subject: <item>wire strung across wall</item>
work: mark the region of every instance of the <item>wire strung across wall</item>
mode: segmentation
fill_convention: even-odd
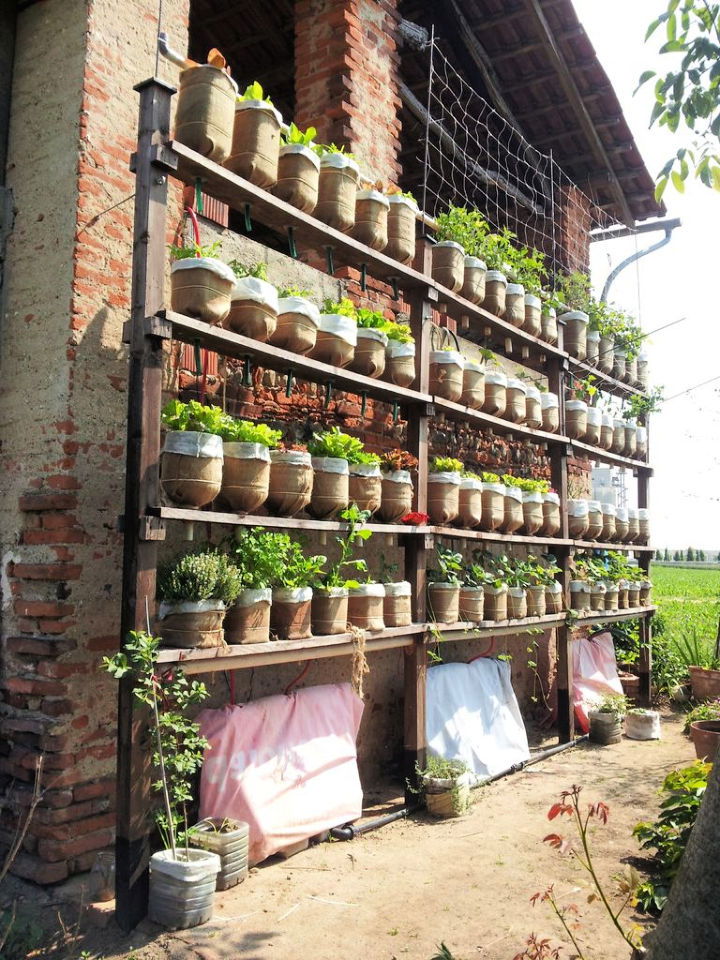
[[[422,192],[418,198],[425,212],[433,217],[452,204],[477,208],[495,231],[507,227],[517,235],[522,245],[544,252],[550,274],[578,270],[587,271],[588,234],[591,229],[615,225],[619,221],[599,207],[566,176],[552,157],[536,149],[456,71],[433,38],[425,46],[428,58],[428,92],[424,105],[407,86],[400,91],[407,110],[424,126]]]

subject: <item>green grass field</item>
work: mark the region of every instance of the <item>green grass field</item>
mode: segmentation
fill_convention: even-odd
[[[653,564],[651,571],[653,586],[653,597],[664,622],[664,632],[671,644],[687,641],[691,643],[699,642],[707,649],[712,649],[717,634],[720,611],[720,567],[708,569],[695,569],[688,567],[660,566]]]

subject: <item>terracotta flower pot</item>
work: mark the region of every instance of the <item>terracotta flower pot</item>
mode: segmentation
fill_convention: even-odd
[[[473,256],[465,256],[464,261],[464,277],[462,287],[460,291],[460,296],[475,304],[479,304],[483,302],[485,295],[485,280],[487,269],[485,262],[480,258]]]
[[[431,276],[434,281],[446,287],[453,292],[457,292],[461,290],[464,281],[465,253],[461,245],[452,241],[440,241],[432,247]]]
[[[275,329],[269,336],[270,342],[274,345],[301,355],[307,354],[315,347],[320,323],[320,312],[316,305],[303,297],[289,296],[278,299],[278,310],[277,323]]]
[[[692,694],[693,698],[700,701],[720,699],[720,670],[714,669],[710,669],[695,665],[688,667],[692,688]]]
[[[251,513],[263,504],[268,497],[270,474],[270,452],[265,445],[257,443],[233,442],[224,442],[223,447],[223,477],[221,495],[223,502],[229,506],[232,511],[244,513]]]
[[[416,376],[415,367],[415,358],[416,350],[414,342],[403,343],[389,338],[386,350],[386,376],[394,384],[403,388],[408,387],[414,382]]]
[[[543,419],[541,404],[541,395],[539,390],[532,385],[528,385],[526,390],[525,405],[525,421],[526,425],[534,429],[538,429],[542,427]]]
[[[357,628],[370,631],[383,630],[385,626],[383,616],[385,589],[383,584],[375,583],[363,584],[356,588],[351,588],[349,592],[348,611],[348,621]]]
[[[312,457],[313,477],[313,486],[308,511],[315,519],[332,519],[349,506],[349,468],[347,460],[339,458],[319,457]]]
[[[270,610],[272,598],[272,589],[246,589],[241,591],[234,605],[228,610],[223,623],[226,643],[233,644],[261,643],[269,641],[270,625]]]
[[[499,271],[493,270],[489,270],[486,275],[485,282],[485,297],[483,304],[484,309],[498,317],[504,317],[506,310],[506,296],[508,284],[505,275]]]
[[[507,405],[507,388],[508,380],[505,374],[494,371],[486,371],[485,380],[485,394],[482,408],[483,412],[487,413],[493,416],[502,417],[505,412]]]
[[[413,486],[410,471],[398,470],[383,473],[381,480],[381,503],[378,513],[379,518],[386,522],[393,523],[397,522],[412,510],[413,492]]]
[[[275,184],[277,180],[282,116],[268,101],[256,100],[246,100],[236,102],[232,146],[230,155],[225,162],[225,166],[231,171],[257,185],[266,188]]]
[[[327,154],[321,158],[319,179],[318,198],[314,215],[324,223],[342,232],[351,231],[355,221],[355,206],[359,169],[354,160],[342,154]]]
[[[388,215],[388,242],[384,252],[388,256],[405,264],[411,263],[414,259],[416,246],[416,220],[418,212],[417,204],[410,198],[396,194],[388,196],[390,207]]]
[[[567,501],[568,527],[568,531],[570,539],[583,539],[587,532],[588,528],[588,501],[580,499],[571,499]]]
[[[203,600],[205,601],[161,602],[158,607],[156,631],[165,646],[181,648],[208,648],[224,646],[223,622],[226,611],[225,604],[218,600]]]
[[[311,357],[325,363],[342,368],[347,366],[352,362],[357,344],[357,326],[353,318],[337,314],[321,314],[319,327],[315,346],[310,353]]]
[[[604,523],[601,502],[595,500],[591,500],[587,502],[587,528],[584,537],[589,540],[596,540],[601,538]]]
[[[559,405],[559,399],[556,394],[547,392],[542,392],[541,397],[542,429],[546,432],[554,433],[558,431],[560,426]]]
[[[614,335],[601,335],[598,347],[598,356],[597,367],[602,373],[611,374],[614,360]]]
[[[524,320],[522,327],[526,332],[535,337],[540,337],[542,332],[542,303],[541,298],[533,294],[526,293],[524,299]]]
[[[522,284],[514,283],[509,283],[506,289],[505,320],[518,328],[522,328],[525,322],[525,291]]]
[[[174,311],[199,319],[211,324],[221,324],[229,315],[231,304],[231,294],[235,281],[235,276],[231,268],[215,258],[188,258],[174,261],[171,267],[171,306]]]
[[[463,367],[463,387],[460,402],[471,409],[481,410],[485,396],[485,369],[482,363],[465,359]]]
[[[411,584],[406,581],[384,584],[385,592],[383,604],[383,619],[386,628],[409,626],[412,621],[411,598]]]
[[[538,534],[542,527],[544,521],[543,506],[543,494],[536,491],[523,491],[523,498],[522,505],[524,520],[524,529],[526,535],[531,536]]]
[[[349,502],[357,505],[359,509],[369,511],[372,517],[381,506],[382,492],[382,478],[379,464],[349,464]]]
[[[463,390],[464,360],[461,354],[454,350],[435,350],[430,352],[430,384],[429,388],[431,394],[453,402],[458,402],[461,398]]]
[[[199,508],[211,503],[220,492],[223,474],[223,445],[220,436],[189,431],[169,431],[165,436],[160,468],[162,490],[172,502],[181,506]]]
[[[388,339],[386,334],[379,329],[357,327],[357,340],[353,357],[348,366],[353,371],[372,378],[378,378],[382,376],[385,370]]]
[[[279,152],[277,181],[272,190],[274,195],[292,205],[303,212],[310,213],[314,211],[318,198],[320,160],[316,153],[308,147],[301,144],[294,143],[281,146]]]
[[[482,622],[484,614],[484,597],[485,595],[483,586],[473,587],[467,585],[463,585],[460,590],[459,601],[459,620],[463,622],[470,622],[477,623]]]
[[[428,596],[428,613],[431,620],[437,623],[455,623],[459,621],[459,610],[460,586],[446,583],[431,582],[427,584]]]
[[[546,615],[546,595],[545,586],[532,586],[527,589],[527,616],[532,617],[541,617]]]
[[[504,515],[501,529],[503,533],[512,534],[516,532],[522,528],[524,520],[522,498],[522,492],[518,487],[506,486],[504,489]]]
[[[488,585],[484,586],[484,617],[486,621],[496,622],[508,620],[508,589],[507,585],[503,584],[498,587]]]
[[[179,89],[175,119],[175,140],[220,164],[229,156],[232,140],[237,92],[237,85],[224,70],[207,64],[181,71],[179,79]]]
[[[553,492],[542,493],[543,501],[542,507],[543,513],[543,523],[538,533],[545,537],[552,537],[557,536],[561,528],[560,502],[559,495]]]
[[[527,599],[527,591],[523,588],[512,587],[508,589],[508,619],[522,619],[526,618],[528,614]]]
[[[271,609],[271,628],[279,640],[295,640],[304,639],[311,636],[311,604],[313,593],[312,589],[308,587],[301,588],[274,588]]]
[[[310,454],[303,451],[271,451],[270,455],[271,461],[267,505],[271,511],[281,516],[293,517],[310,503],[313,486],[313,468]]]
[[[328,636],[345,633],[347,629],[348,617],[348,603],[349,591],[343,587],[334,587],[326,589],[318,589],[313,592],[311,611],[312,632],[316,636]]]
[[[445,525],[452,522],[459,514],[459,495],[461,480],[461,473],[449,472],[436,472],[428,474],[428,513],[432,524]]]
[[[390,205],[388,198],[381,192],[373,189],[356,191],[355,225],[352,230],[352,236],[357,240],[375,250],[383,250],[388,244],[388,216]]]
[[[554,308],[546,307],[542,309],[541,324],[541,338],[552,345],[558,343],[558,329],[556,312]]]
[[[524,423],[526,412],[526,398],[527,388],[523,380],[513,378],[509,378],[507,384],[507,392],[506,390],[507,403],[505,413],[505,418],[510,420],[515,423]]]
[[[482,501],[482,530],[490,532],[498,529],[504,524],[505,514],[506,487],[503,483],[483,482]]]
[[[482,493],[483,485],[481,481],[471,477],[461,479],[459,494],[459,518],[461,526],[472,529],[479,526],[482,521]]]
[[[587,431],[587,416],[588,406],[584,401],[576,399],[567,401],[565,405],[565,420],[567,436],[571,439],[582,440]]]
[[[584,360],[587,353],[587,330],[589,319],[587,314],[577,309],[563,314],[560,318],[560,322],[565,324],[564,333],[564,349],[578,360]]]
[[[279,309],[279,300],[276,288],[266,281],[253,277],[243,277],[236,279],[231,296],[231,307],[225,326],[242,335],[264,342],[272,338],[276,328]]]

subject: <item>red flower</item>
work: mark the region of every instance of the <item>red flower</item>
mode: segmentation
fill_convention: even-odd
[[[424,525],[430,520],[429,515],[418,512],[410,512],[401,518],[400,522],[407,525]]]

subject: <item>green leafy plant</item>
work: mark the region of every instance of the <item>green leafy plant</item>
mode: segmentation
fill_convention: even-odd
[[[513,252],[510,263],[517,281],[523,285],[527,293],[539,296],[542,290],[543,281],[547,276],[547,272],[544,255],[535,249],[530,250],[524,247]]]
[[[627,712],[629,704],[628,700],[623,694],[608,694],[603,696],[595,708],[598,712],[611,715],[616,722],[625,716]]]
[[[178,839],[185,839],[185,857],[189,858],[188,839],[188,805],[193,799],[193,781],[202,764],[208,742],[200,734],[198,724],[186,716],[186,710],[204,701],[210,695],[202,682],[187,679],[180,668],[163,669],[156,663],[160,639],[146,633],[133,631],[128,635],[123,650],[110,657],[103,657],[103,667],[118,680],[132,674],[134,682],[133,697],[149,709],[154,738],[152,762],[158,777],[153,783],[153,789],[162,794],[163,808],[155,812],[155,818],[166,845],[176,860]]]
[[[557,307],[566,307],[572,310],[579,310],[589,314],[591,305],[593,301],[591,281],[588,275],[580,271],[575,271],[566,275],[560,275],[556,281],[556,289]]]
[[[430,472],[455,472],[462,473],[463,469],[463,464],[457,459],[449,457],[444,457],[434,456],[429,465]]]
[[[414,343],[414,338],[408,324],[394,321],[386,321],[386,325],[382,328],[388,337],[389,340],[393,340],[400,343]]]
[[[632,394],[628,401],[624,412],[623,417],[627,419],[644,419],[649,415],[660,410],[664,401],[664,388],[661,386],[655,386],[646,397],[639,394]]]
[[[640,907],[649,912],[660,912],[664,907],[673,881],[677,872],[706,790],[708,777],[713,765],[701,761],[697,761],[690,766],[671,772],[664,780],[660,793],[665,795],[660,805],[660,813],[657,820],[640,822],[633,828],[633,835],[638,839],[643,850],[652,850],[655,870],[652,877],[639,885],[636,896]]]
[[[221,250],[221,241],[218,240],[206,246],[199,245],[194,243],[190,246],[181,246],[169,245],[170,256],[172,260],[180,260],[192,258],[216,258]]]
[[[255,278],[267,281],[267,264],[263,262],[258,263],[253,266],[248,266],[241,263],[237,260],[229,261],[229,265],[238,279],[249,277]]]
[[[238,101],[249,101],[247,100],[263,101],[270,104],[272,103],[271,99],[265,95],[262,85],[257,81],[255,81],[247,86],[243,94],[238,96]]]
[[[218,551],[201,549],[195,552],[187,553],[159,565],[157,577],[157,598],[168,603],[183,602],[198,602],[208,600],[222,601],[228,605],[235,601],[241,588],[240,572],[224,553]]]
[[[291,286],[280,289],[278,294],[280,298],[293,297],[308,298],[312,295],[312,291],[294,286]]]
[[[515,477],[509,474],[504,474],[500,481],[507,486],[513,486],[527,492],[532,492],[547,493],[550,489],[550,484],[547,480],[527,478]]]
[[[239,528],[225,543],[225,548],[239,571],[239,576],[242,589],[263,589],[271,587],[278,582],[278,572],[286,561],[289,539],[288,534],[272,532],[256,526],[255,528]]]
[[[676,632],[673,638],[676,652],[679,660],[685,667],[696,666],[706,669],[720,669],[720,657],[717,650],[717,646],[710,643],[695,623],[687,622]]]
[[[255,424],[250,421],[238,420],[228,417],[221,434],[224,441],[231,442],[241,442],[259,444],[272,449],[277,447],[282,437],[282,431],[274,430],[264,424]]]
[[[317,582],[327,561],[327,557],[323,555],[317,555],[305,556],[305,550],[302,544],[286,535],[284,554],[276,573],[275,581],[273,585],[290,589],[296,589],[311,586]]]
[[[222,437],[228,417],[219,407],[212,405],[204,405],[197,401],[191,401],[187,404],[175,399],[168,402],[163,409],[161,415],[161,421],[166,428],[173,431],[191,431],[214,434]]]
[[[288,129],[281,132],[281,140],[284,145],[291,144],[299,144],[307,147],[311,147],[317,134],[317,128],[310,126],[304,132],[293,122],[291,122]]]
[[[426,758],[426,763],[424,767],[416,764],[416,773],[419,779],[423,781],[430,780],[455,780],[469,772],[470,769],[464,761],[458,760],[450,760],[437,756],[431,755]]]
[[[399,448],[396,448],[382,455],[381,460],[381,470],[384,472],[395,472],[400,470],[411,471],[417,468],[418,464],[418,460],[410,453]]]
[[[363,441],[342,432],[337,426],[327,431],[316,433],[308,443],[307,447],[312,456],[346,459],[349,463],[357,464],[361,463],[365,464],[380,463],[381,459],[379,455],[365,452]]]
[[[364,308],[359,308],[355,311],[355,315],[358,328],[385,330],[388,322],[381,310],[376,311]]]
[[[314,144],[312,149],[321,157],[327,154],[341,154],[350,159],[354,159],[354,154],[346,151],[344,146],[338,146],[333,143],[327,145],[323,144]]]
[[[360,572],[367,573],[367,562],[363,558],[352,559],[356,546],[360,546],[372,536],[372,531],[363,528],[362,524],[366,523],[370,516],[370,512],[359,509],[355,503],[340,513],[340,518],[348,524],[348,529],[343,531],[342,535],[335,538],[339,548],[339,555],[337,560],[326,567],[313,585],[316,589],[325,590],[338,587],[355,588],[360,585],[357,579],[348,579],[344,577],[343,572],[346,568]]]
[[[357,319],[357,310],[352,301],[348,298],[342,298],[338,301],[334,301],[330,298],[325,298],[321,309],[323,314],[333,314],[345,316],[355,320]]]
[[[501,483],[500,476],[496,474],[491,472],[483,471],[481,475],[482,481],[486,483]]]
[[[505,227],[500,233],[488,234],[484,237],[479,251],[477,255],[483,258],[490,270],[504,271],[512,267],[517,255],[513,243],[517,239],[515,234]]]
[[[462,582],[461,577],[464,567],[462,555],[439,543],[435,547],[437,567],[429,570],[427,575],[430,582],[443,583],[458,585]]]
[[[489,232],[489,225],[483,216],[476,210],[451,205],[448,210],[440,213],[436,218],[437,227],[436,238],[440,241],[453,241],[461,245],[467,255],[476,256],[481,256],[483,242]]]
[[[384,554],[380,554],[380,568],[377,579],[378,583],[388,584],[396,582],[399,570],[399,563],[395,562],[388,562]]]
[[[590,374],[583,379],[573,378],[571,389],[571,394],[574,399],[581,400],[589,404],[592,404],[598,393],[597,387],[593,385],[597,379],[594,375]]]

